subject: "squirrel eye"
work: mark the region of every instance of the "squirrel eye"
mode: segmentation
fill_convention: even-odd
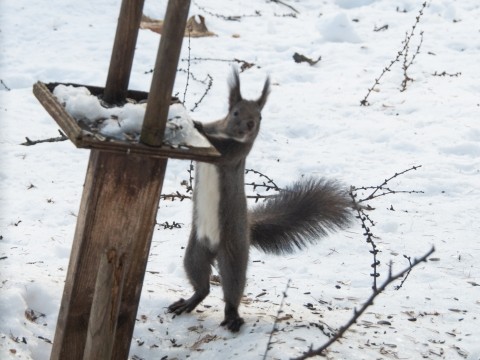
[[[239,114],[239,112],[238,111],[234,111],[233,115],[236,116],[240,115]]]

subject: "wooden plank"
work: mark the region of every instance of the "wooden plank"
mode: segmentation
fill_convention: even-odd
[[[146,266],[166,167],[167,160],[134,155],[125,155],[92,150],[90,157],[72,249],[51,356],[51,360],[79,360],[83,358],[94,289],[101,256],[105,250],[115,246],[120,253],[126,252],[131,260],[125,266],[125,278],[115,341],[113,359],[127,359]]]
[[[53,95],[46,85],[40,81],[33,85],[33,92],[39,101],[60,127],[69,139],[76,145],[78,140],[81,136],[82,131],[75,119],[67,113],[65,109]]]
[[[129,80],[134,57],[136,43],[138,35],[141,19],[143,12],[144,0],[123,0],[122,2],[111,58],[103,99],[110,104],[120,104],[124,103],[127,95]]]
[[[168,2],[165,18],[163,32],[161,37],[152,81],[143,125],[141,135],[141,142],[151,146],[161,146],[163,142],[163,138],[168,114],[168,108],[174,84],[186,24],[190,5],[190,0],[176,0]]]
[[[77,141],[77,146],[81,148],[95,149],[112,152],[131,154],[143,155],[156,158],[172,158],[184,160],[193,160],[214,163],[220,159],[220,154],[214,147],[206,148],[174,148],[167,146],[157,147],[153,147],[138,143],[132,143],[113,140],[109,141],[102,141],[92,137],[83,136],[82,138]]]
[[[125,254],[120,255],[114,247],[105,252],[101,259],[96,281],[90,317],[88,327],[85,351],[83,355],[83,360],[100,359],[111,359],[116,331],[118,315],[122,296],[123,284],[125,272]]]
[[[125,154],[136,154],[143,155],[155,158],[169,158],[193,160],[207,162],[214,162],[219,159],[220,154],[213,146],[208,148],[175,148],[165,145],[158,147],[152,147],[144,144],[118,140],[102,140],[91,135],[82,130],[75,119],[69,114],[52,93],[53,89],[61,83],[55,83],[45,84],[41,82],[37,82],[33,88],[33,92],[43,106],[53,118],[71,141],[79,148],[94,149]],[[148,97],[148,93],[137,91],[130,91],[126,94],[131,98],[140,101]],[[65,84],[63,85],[84,86],[94,95],[103,94],[103,88],[78,84]],[[171,101],[176,101],[176,98],[171,98]]]

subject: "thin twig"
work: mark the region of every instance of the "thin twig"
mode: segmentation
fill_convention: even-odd
[[[60,134],[60,136],[58,137],[45,139],[37,140],[32,140],[25,136],[26,142],[20,144],[20,145],[29,146],[35,145],[40,143],[51,142],[58,142],[67,140],[68,138],[62,131],[58,130]]]
[[[414,24],[411,29],[410,33],[407,33],[405,40],[403,42],[403,46],[401,50],[397,53],[396,57],[392,60],[390,62],[382,71],[379,77],[375,79],[374,84],[367,90],[367,94],[365,96],[360,102],[360,106],[367,106],[371,104],[368,101],[368,97],[370,96],[371,92],[375,90],[380,83],[380,81],[386,73],[390,72],[394,64],[400,61],[400,59],[408,48],[411,39],[414,35],[414,33],[419,23],[424,10],[427,4],[428,3],[424,2],[417,16]]]
[[[178,223],[174,221],[173,222],[171,225],[168,221],[163,222],[165,223],[157,223],[156,225],[162,226],[164,230],[168,229],[171,230],[179,228],[182,228],[183,223]]]
[[[330,346],[341,338],[342,338],[346,331],[355,324],[360,317],[374,302],[375,298],[383,292],[388,285],[404,275],[419,264],[426,261],[431,254],[436,250],[433,246],[427,253],[418,259],[414,259],[411,265],[393,276],[391,272],[391,263],[390,266],[390,270],[388,278],[383,282],[377,290],[373,292],[366,302],[362,306],[359,310],[355,309],[352,318],[348,322],[348,323],[340,327],[336,334],[323,345],[316,349],[311,348],[301,356],[293,359],[294,360],[301,360],[313,357],[314,356],[320,356],[325,355],[324,353]]]
[[[272,344],[272,339],[274,334],[277,330],[277,326],[279,321],[280,316],[283,311],[284,301],[285,303],[285,298],[287,297],[287,293],[290,286],[291,279],[288,279],[286,287],[283,293],[282,299],[276,315],[275,318],[269,337],[267,344],[267,346],[262,360],[266,360],[268,352],[271,348]]]
[[[300,14],[300,12],[292,6],[280,0],[269,0],[269,2],[271,2],[279,4],[287,7],[293,11],[298,14]]]
[[[418,54],[419,54],[421,46],[423,42],[423,32],[424,31],[420,32],[420,40],[419,44],[416,49],[416,50],[412,56],[412,57],[409,62],[408,60],[408,56],[409,46],[406,47],[404,54],[404,59],[402,67],[404,74],[404,76],[401,85],[400,91],[402,92],[406,91],[408,83],[408,82],[412,82],[415,80],[409,76],[407,72],[409,68],[413,63],[413,62]],[[408,37],[408,33],[406,36]]]
[[[191,61],[208,61],[225,62],[232,63],[234,62],[240,64],[240,72],[242,72],[256,65],[253,63],[247,62],[247,61],[235,58],[233,59],[228,59],[210,58],[206,58],[196,57],[191,59]],[[181,61],[190,61],[190,59],[181,59]]]
[[[190,66],[191,48],[191,27],[189,27],[188,30],[188,60],[187,65],[188,63],[187,72],[187,76],[185,88],[183,98],[183,104],[185,104],[186,96],[189,83],[190,73]]]
[[[282,189],[277,186],[277,184],[271,178],[264,174],[259,171],[252,169],[245,169],[245,174],[252,173],[257,175],[267,180],[267,183],[263,182],[263,184],[255,184],[251,183],[246,185],[250,185],[254,186],[254,191],[258,186],[265,187],[267,191],[272,189],[276,191],[280,191]]]
[[[361,203],[372,199],[390,194],[403,193],[423,193],[423,191],[417,191],[411,190],[413,191],[399,190],[393,190],[385,186],[389,183],[389,182],[395,178],[408,172],[413,170],[417,170],[419,168],[423,165],[417,165],[395,174],[389,178],[384,180],[382,184],[376,186],[360,187],[352,187],[352,191],[365,190],[369,190],[374,189],[371,193],[362,199],[356,200],[357,203]],[[381,194],[377,192],[382,191]]]
[[[11,91],[11,88],[8,87],[2,79],[0,79],[0,82],[4,87],[7,91]]]
[[[376,32],[388,30],[389,26],[390,25],[386,24],[382,26],[377,28],[376,25],[373,31]]]
[[[187,185],[186,184],[187,189],[186,189],[188,193],[193,193],[193,187],[194,175],[193,177],[195,167],[194,166],[194,161],[192,160],[191,159],[189,168],[187,171],[189,175],[189,177]]]
[[[249,17],[257,17],[261,16],[261,12],[256,10],[253,14],[243,15],[226,15],[215,13],[206,9],[207,8],[200,6],[197,2],[193,3],[198,7],[198,9],[212,16],[223,19],[223,20],[232,21],[239,21],[242,19],[240,18]]]
[[[463,73],[459,72],[453,73],[448,73],[445,71],[438,73],[440,72],[435,71],[432,75],[434,76],[445,77],[445,76],[452,77],[458,77]]]
[[[186,199],[191,199],[193,198],[189,195],[181,194],[178,190],[176,193],[168,194],[161,194],[161,200],[169,200],[174,201],[178,199],[178,200],[182,201]]]
[[[378,266],[380,265],[380,261],[377,258],[377,254],[381,251],[377,249],[376,243],[373,241],[374,236],[369,227],[366,223],[367,220],[374,226],[373,222],[365,213],[362,207],[358,203],[356,199],[356,195],[352,189],[351,189],[349,193],[352,199],[354,206],[354,208],[357,213],[357,217],[361,222],[361,226],[364,231],[363,235],[366,237],[366,242],[370,244],[373,249],[369,251],[373,256],[373,262],[371,266],[374,272],[369,275],[373,277],[373,282],[372,289],[377,292],[377,279],[380,275],[377,270]]]
[[[375,224],[365,210],[372,210],[373,208],[364,206],[360,203],[390,194],[403,193],[424,193],[421,191],[401,191],[393,190],[386,186],[390,181],[410,171],[415,170],[421,167],[421,165],[418,166],[414,166],[403,171],[396,173],[392,176],[384,180],[382,184],[376,186],[360,187],[351,186],[349,193],[353,203],[353,207],[357,214],[356,218],[360,220],[363,231],[363,234],[366,238],[366,242],[371,245],[372,249],[369,251],[373,256],[373,262],[371,265],[373,272],[369,275],[373,277],[373,284],[372,289],[377,290],[377,279],[380,275],[377,270],[380,265],[380,261],[378,260],[377,255],[380,251],[377,247],[374,241],[375,237],[369,226],[375,226]],[[373,190],[369,195],[362,199],[358,199],[358,190]]]
[[[194,105],[190,110],[193,113],[203,100],[210,90],[212,86],[213,83],[213,79],[211,75],[209,74],[207,74],[206,82],[208,78],[208,82],[204,92],[197,102]],[[204,81],[203,83],[205,83]]]
[[[263,200],[264,201],[275,196],[276,195],[265,195],[258,194],[254,195],[246,195],[247,199],[255,199],[255,203],[257,203],[259,200]]]
[[[403,285],[407,279],[411,271],[412,267],[411,257],[406,255],[403,255],[403,257],[407,259],[409,263],[410,269],[405,275],[405,277],[404,277],[399,285],[395,286],[395,290],[397,290],[401,289]]]

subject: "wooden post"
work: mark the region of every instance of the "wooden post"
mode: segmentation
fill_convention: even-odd
[[[101,258],[98,272],[96,282],[88,328],[85,350],[82,360],[103,359],[111,359],[113,349],[118,317],[122,295],[123,284],[125,272],[125,254],[120,255],[116,249],[112,248],[107,251]]]
[[[144,0],[123,0],[121,7],[109,69],[103,99],[106,102],[110,104],[119,104],[124,102],[127,94],[130,75],[134,57],[136,43],[140,24],[143,12]]]
[[[141,135],[141,142],[153,146],[161,146],[163,141],[163,137],[174,83],[176,75],[178,63],[190,5],[190,0],[170,0],[168,4],[166,13],[152,81]]]
[[[132,153],[105,152],[93,148],[90,156],[71,254],[51,356],[51,360],[80,360],[84,359],[127,360],[128,356],[146,268],[167,163],[167,159]],[[190,1],[186,0],[169,0],[164,31],[159,49],[141,137],[146,144],[158,146],[162,144],[164,132]],[[140,18],[144,0],[123,0],[104,98],[109,103],[123,102],[126,94]],[[97,310],[102,313],[104,302],[101,284],[105,279],[101,275],[95,287],[102,256],[106,250],[113,247],[120,254],[125,254],[130,261],[123,263],[124,278],[119,309],[114,304],[109,311],[110,315],[117,311],[116,330],[112,325],[96,322]],[[87,338],[89,319],[91,332],[101,328],[108,343],[102,356],[96,352],[94,341],[102,339]],[[115,321],[112,317],[107,316],[107,321]],[[113,343],[113,354],[108,355]],[[112,277],[107,275],[106,280],[112,281]]]
[[[83,358],[96,278],[102,253],[113,246],[133,260],[125,264],[125,277],[116,334],[113,359],[127,359],[148,257],[167,161],[135,155],[116,154],[93,150],[91,152],[70,260],[51,356],[51,360],[79,360]]]

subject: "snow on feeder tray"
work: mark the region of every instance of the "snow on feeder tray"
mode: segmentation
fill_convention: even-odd
[[[162,146],[154,147],[142,144],[139,140],[148,97],[148,93],[139,91],[128,91],[126,103],[119,106],[107,105],[102,99],[104,89],[100,87],[73,84],[36,82],[32,91],[47,111],[54,119],[70,140],[79,148],[97,149],[106,151],[141,154],[153,157],[187,159],[211,162],[220,155],[218,151],[193,127],[193,121],[186,110],[177,98],[172,97]]]

